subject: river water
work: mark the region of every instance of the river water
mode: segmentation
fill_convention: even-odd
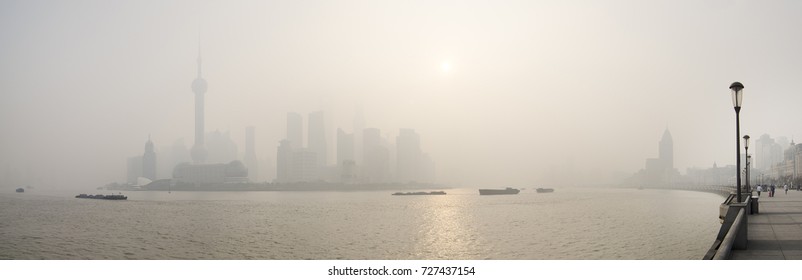
[[[553,193],[541,194],[527,188],[517,195],[479,196],[477,189],[450,189],[447,196],[392,196],[387,192],[122,192],[130,198],[126,201],[111,201],[73,198],[77,193],[34,190],[19,194],[12,191],[0,194],[0,259],[394,259],[520,259],[531,260],[554,259],[700,259],[712,243],[718,230],[718,205],[724,198],[714,194],[688,191],[599,188],[559,188]]]

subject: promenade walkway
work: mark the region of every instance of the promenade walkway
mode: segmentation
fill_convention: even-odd
[[[777,188],[775,197],[768,197],[767,191],[762,193],[759,202],[759,214],[748,216],[748,241],[747,250],[732,250],[731,259],[738,260],[802,260],[802,191],[789,190],[787,196],[781,188]]]

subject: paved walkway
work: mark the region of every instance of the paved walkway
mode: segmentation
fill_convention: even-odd
[[[731,259],[742,260],[802,260],[802,191],[789,190],[787,196],[782,189],[778,188],[774,197],[768,197],[767,192],[762,193],[759,202],[759,214],[748,216],[748,241],[747,250],[733,250]]]

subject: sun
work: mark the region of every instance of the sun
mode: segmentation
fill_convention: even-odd
[[[445,61],[441,63],[440,67],[442,71],[446,73],[450,71],[451,67],[450,63],[446,61]]]

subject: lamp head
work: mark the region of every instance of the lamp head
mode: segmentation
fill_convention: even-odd
[[[749,135],[745,135],[743,136],[744,142],[744,147],[748,149],[750,140],[749,142],[750,137]]]
[[[735,82],[730,85],[731,92],[732,90],[732,95],[733,105],[736,110],[740,109],[742,102],[743,89],[744,87],[742,83],[739,82]]]

